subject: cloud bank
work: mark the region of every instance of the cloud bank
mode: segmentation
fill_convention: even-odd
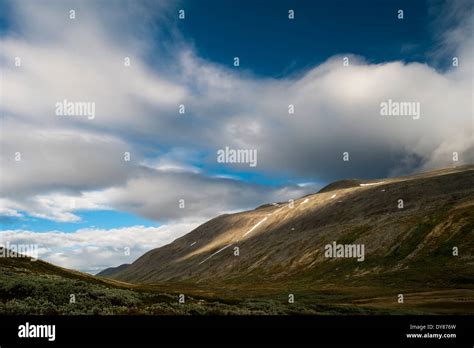
[[[5,230],[0,232],[0,246],[13,245],[37,245],[39,259],[64,267],[90,273],[97,273],[105,268],[126,263],[131,263],[137,258],[158,245],[164,245],[187,233],[197,226],[198,222],[189,222],[187,223],[179,223],[157,227],[148,227],[138,226],[105,230],[91,228],[78,230],[73,233],[65,233],[58,231],[39,233],[31,231]]]

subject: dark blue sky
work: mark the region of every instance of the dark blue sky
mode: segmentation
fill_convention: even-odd
[[[199,55],[204,58],[226,65],[231,65],[234,56],[239,56],[241,60],[241,67],[251,70],[254,74],[276,77],[299,71],[313,66],[336,54],[350,53],[364,56],[370,62],[374,63],[395,60],[426,62],[426,53],[430,51],[434,39],[430,33],[430,23],[427,3],[422,0],[369,0],[353,1],[339,0],[325,1],[303,0],[278,0],[274,1],[256,0],[230,0],[224,1],[206,0],[184,1],[181,7],[186,10],[186,20],[177,23],[182,36],[193,43]],[[288,9],[295,10],[295,20],[288,20]],[[397,17],[397,9],[403,9],[405,18],[401,21]]]
[[[360,55],[373,63],[397,60],[408,62],[413,61],[431,63],[429,59],[437,34],[429,12],[430,6],[443,4],[443,0],[429,2],[425,0],[360,0],[356,1],[340,0],[323,1],[313,0],[184,0],[176,6],[176,10],[167,14],[175,17],[176,28],[183,40],[193,45],[200,57],[231,67],[233,56],[239,56],[241,60],[241,67],[261,76],[279,77],[303,71],[324,61],[333,55],[346,53]],[[10,7],[8,1],[0,0],[0,34],[8,33],[10,20]],[[176,11],[181,8],[186,11],[186,20],[177,20]],[[288,20],[288,9],[295,10],[295,20]],[[399,20],[396,14],[399,9],[404,10],[404,20]],[[174,35],[159,38],[175,40]],[[159,0],[149,0],[152,4]]]

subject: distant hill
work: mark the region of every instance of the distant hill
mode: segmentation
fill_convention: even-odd
[[[358,187],[362,181],[363,180],[351,179],[347,179],[343,180],[340,180],[329,184],[324,187],[317,192],[319,193],[323,193],[347,188]]]
[[[107,277],[117,273],[127,268],[131,264],[123,264],[121,265],[116,267],[112,267],[105,269],[102,271],[96,274],[98,276]]]

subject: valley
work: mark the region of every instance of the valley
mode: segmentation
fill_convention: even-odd
[[[444,169],[405,177],[370,180],[351,179],[333,183],[316,193],[288,202],[273,202],[249,211],[218,216],[171,243],[148,252],[131,264],[108,269],[95,276],[61,268],[39,260],[34,263],[25,258],[0,258],[0,312],[6,314],[150,314],[158,315],[195,314],[249,314],[253,315],[328,314],[474,314],[474,165]],[[329,256],[324,250],[327,245],[342,246],[351,253]],[[75,294],[76,303],[70,303],[70,294]]]

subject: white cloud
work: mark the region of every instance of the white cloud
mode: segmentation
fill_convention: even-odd
[[[285,201],[291,198],[297,198],[309,192],[315,192],[317,185],[307,185],[303,187],[296,185],[289,185],[282,188],[271,188],[232,179],[222,178],[211,178],[191,172],[175,171],[151,171],[141,176],[129,180],[125,186],[119,186],[107,189],[100,193],[100,199],[109,203],[114,207],[122,211],[129,211],[158,221],[195,219],[199,218],[202,222],[219,214],[226,213],[240,209],[252,209],[261,204],[276,201]],[[180,208],[180,200],[184,200],[184,208]],[[86,199],[94,202],[94,198],[90,198],[85,194]]]
[[[124,161],[124,152],[129,151],[132,147],[122,140],[113,135],[62,128],[36,127],[9,119],[2,123],[2,131],[0,164],[3,172],[1,176],[2,194],[7,196],[20,198],[55,190],[64,190],[77,191],[94,189],[125,182],[130,173],[134,168]],[[17,154],[20,156],[17,161]]]
[[[67,233],[55,231],[38,233],[33,231],[13,230],[0,231],[0,245],[6,245],[7,241],[11,245],[37,245],[40,259],[47,261],[59,266],[91,273],[96,273],[105,268],[131,262],[151,249],[165,245],[177,238],[189,232],[197,226],[198,222],[188,222],[156,227],[149,227],[137,226],[113,229],[81,229],[71,233]],[[125,254],[129,249],[130,255]]]

